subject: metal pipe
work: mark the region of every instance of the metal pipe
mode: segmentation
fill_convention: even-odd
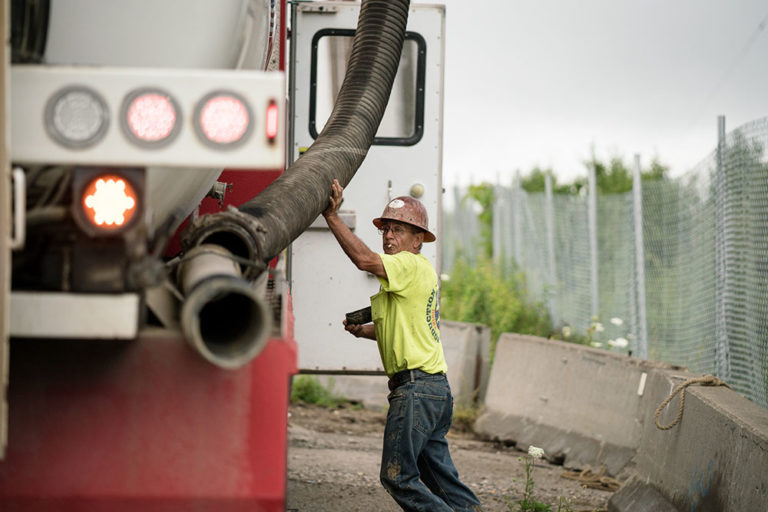
[[[591,283],[591,312],[592,318],[599,318],[599,290],[598,261],[597,210],[597,187],[595,159],[589,164],[588,175],[588,229],[590,253]]]
[[[179,265],[177,280],[185,296],[181,312],[181,324],[185,337],[192,347],[208,361],[222,368],[234,369],[245,365],[260,353],[266,344],[272,327],[271,312],[255,285],[243,279],[240,265],[232,259],[232,254],[221,246],[205,244],[194,248],[186,254]]]
[[[637,287],[636,291],[637,303],[637,356],[641,359],[648,359],[647,321],[646,304],[645,271],[644,239],[643,231],[642,186],[642,174],[639,154],[636,154],[633,175],[633,210],[634,230],[636,277]]]

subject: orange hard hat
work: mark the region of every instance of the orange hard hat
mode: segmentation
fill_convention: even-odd
[[[393,220],[409,224],[418,227],[424,231],[424,242],[431,242],[435,241],[436,237],[428,228],[428,215],[425,207],[421,202],[409,196],[401,196],[391,200],[388,204],[380,217],[373,219],[373,223],[377,228],[381,228],[384,220]]]

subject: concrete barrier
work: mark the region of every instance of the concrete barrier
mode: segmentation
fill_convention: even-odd
[[[387,397],[389,392],[387,385],[387,379],[384,374],[378,375],[348,375],[341,374],[337,375],[315,375],[322,384],[329,388],[336,394],[345,398],[361,403],[364,407],[376,410],[381,410],[388,407]]]
[[[678,512],[678,509],[671,504],[656,488],[643,482],[641,479],[634,476],[623,484],[620,490],[611,496],[608,505],[608,512]]]
[[[643,388],[648,372],[658,364],[576,344],[514,334],[503,334],[498,341],[484,408],[476,423],[476,430],[485,437],[514,442],[524,448],[532,444],[543,448],[551,460],[562,461],[565,465],[576,467],[604,465],[611,475],[618,475],[632,459],[639,444],[642,431],[640,412],[648,401]]]
[[[529,445],[542,446],[550,460],[562,460],[567,467],[605,466],[609,473],[622,479],[629,478],[628,484],[612,496],[609,505],[610,512],[639,512],[677,509],[688,512],[736,512],[768,510],[768,411],[727,388],[694,385],[687,388],[682,421],[669,430],[658,430],[653,419],[657,408],[678,384],[699,376],[671,366],[645,361],[573,344],[505,333],[499,339],[483,412],[477,420],[476,430],[486,437],[515,442],[524,449]],[[678,413],[678,399],[674,398],[660,417],[660,424],[669,424]]]
[[[465,407],[470,407],[477,403],[482,403],[485,397],[489,378],[490,356],[490,329],[483,325],[448,321],[441,321],[440,327],[441,339],[448,368],[448,378],[456,404]]]
[[[679,371],[655,371],[648,376],[647,395],[654,407],[645,408],[642,412],[643,431],[635,460],[637,476],[647,484],[657,489],[679,510],[702,512],[735,512],[768,510],[768,411],[728,388],[720,387],[689,386],[686,391],[682,420],[670,430],[660,430],[655,426],[654,417],[656,408],[676,386],[690,379],[701,376]],[[660,424],[666,425],[672,422],[680,409],[677,395],[659,418]]]

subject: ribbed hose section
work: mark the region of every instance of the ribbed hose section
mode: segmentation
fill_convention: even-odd
[[[363,0],[347,71],[330,118],[314,143],[303,155],[263,192],[240,207],[240,211],[253,217],[259,225],[259,256],[262,261],[268,262],[301,234],[328,205],[331,183],[335,177],[344,187],[348,184],[362,163],[371,145],[385,110],[400,60],[410,0]]]

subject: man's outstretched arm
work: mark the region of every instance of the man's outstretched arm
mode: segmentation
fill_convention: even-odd
[[[335,178],[331,190],[332,194],[329,199],[329,205],[323,213],[325,219],[331,231],[334,235],[342,249],[358,269],[369,272],[375,275],[386,279],[387,275],[380,255],[374,252],[348,228],[338,216],[338,210],[341,204],[343,196],[343,188]]]
[[[356,324],[348,323],[346,319],[342,321],[344,322],[345,330],[359,338],[361,337],[376,340],[375,326],[371,323],[367,324]]]

